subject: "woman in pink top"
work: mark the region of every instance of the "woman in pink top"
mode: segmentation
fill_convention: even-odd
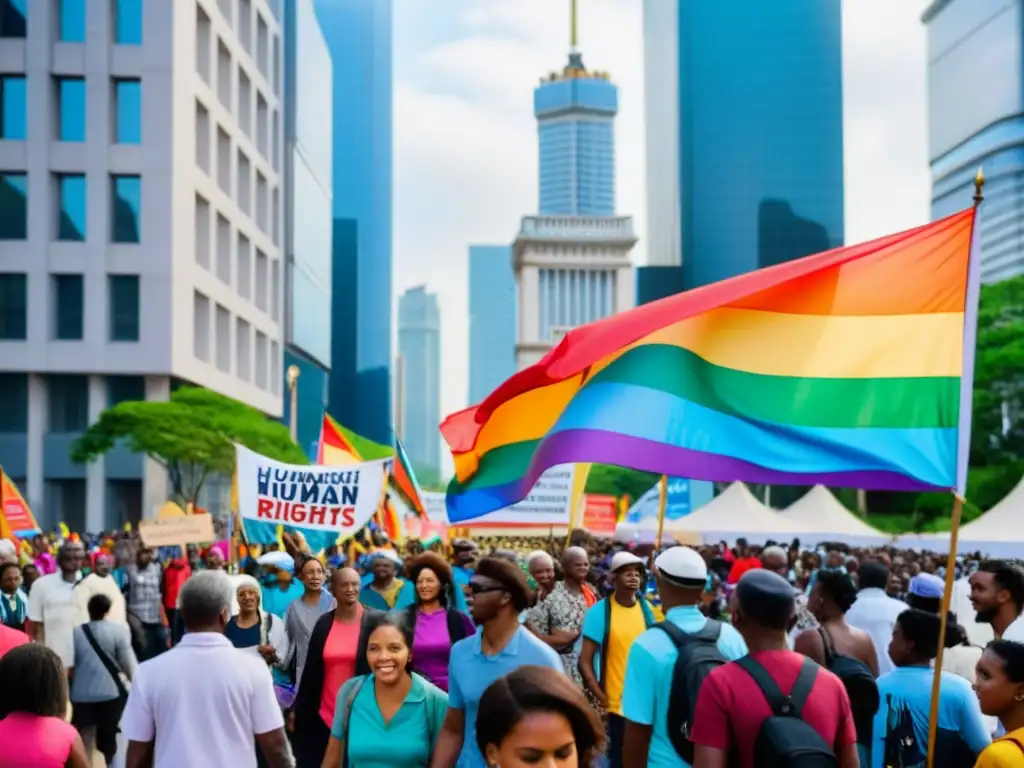
[[[291,723],[295,733],[295,751],[298,768],[319,768],[328,744],[339,688],[352,677],[370,673],[365,651],[367,643],[365,619],[375,612],[359,603],[361,580],[355,569],[345,568],[334,572],[331,581],[331,591],[337,603],[335,610],[324,614],[316,623],[311,633],[307,658],[296,694]]]
[[[68,686],[63,663],[53,651],[40,643],[28,643],[11,649],[0,660],[0,745],[0,768],[92,768],[83,743],[76,729],[64,720],[68,705]]]

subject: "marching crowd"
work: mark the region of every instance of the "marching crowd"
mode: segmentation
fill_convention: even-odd
[[[291,546],[245,557],[229,574],[223,547],[153,550],[127,534],[108,539],[105,546],[68,537],[55,550],[40,536],[29,556],[0,540],[0,768],[91,767],[93,751],[133,768],[248,766],[350,768],[569,766],[739,768],[854,766],[908,768],[926,764],[934,660],[938,657],[944,570],[931,555],[891,550],[802,549],[800,543],[666,548],[598,540],[575,531],[571,547],[547,539],[459,540],[425,550],[412,541],[402,554],[379,534],[358,558],[332,550],[320,559]],[[975,556],[957,559],[953,607],[947,621],[936,720],[936,767],[1024,767],[1024,568]]]

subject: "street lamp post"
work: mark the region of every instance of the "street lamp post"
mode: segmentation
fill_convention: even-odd
[[[293,442],[298,442],[297,427],[298,403],[297,392],[298,394],[298,381],[300,374],[300,370],[298,366],[293,364],[288,367],[286,374],[286,380],[290,398],[290,432]]]

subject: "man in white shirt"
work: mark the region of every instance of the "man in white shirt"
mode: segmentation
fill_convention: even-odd
[[[981,562],[976,572],[970,576],[971,602],[976,611],[976,622],[991,625],[995,638],[1024,643],[1024,618],[1021,613],[1024,608],[1024,570],[1019,565],[1001,560],[989,560]]]
[[[94,570],[91,574],[82,579],[74,591],[76,606],[79,613],[79,619],[76,624],[85,623],[89,620],[88,613],[88,604],[90,599],[97,594],[101,594],[107,597],[111,602],[111,607],[105,619],[128,627],[125,600],[120,588],[111,574],[113,559],[108,555],[99,555],[96,559]]]
[[[74,666],[74,648],[73,629],[85,620],[78,612],[75,599],[75,589],[81,578],[80,569],[85,555],[83,545],[77,542],[64,542],[57,554],[58,572],[39,577],[32,585],[28,605],[29,633],[33,640],[43,643],[59,656],[67,669]]]
[[[909,608],[907,604],[891,597],[885,592],[889,579],[889,568],[881,562],[869,561],[861,565],[858,572],[858,583],[860,588],[855,602],[846,615],[846,620],[849,625],[866,632],[871,636],[878,660],[879,676],[893,671],[895,667],[888,654],[888,649],[897,617]]]
[[[125,768],[183,768],[221,768],[257,768],[256,749],[261,751],[269,768],[294,768],[295,764],[284,729],[284,722],[267,665],[257,656],[238,652],[223,633],[229,620],[233,589],[229,577],[223,571],[202,571],[187,579],[179,594],[180,616],[187,632],[175,648],[141,664],[132,684],[120,728],[129,743]]]

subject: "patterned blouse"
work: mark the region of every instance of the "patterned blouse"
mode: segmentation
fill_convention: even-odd
[[[575,633],[581,632],[584,617],[588,608],[596,602],[597,595],[589,585],[583,584],[583,594],[574,594],[560,580],[549,594],[528,613],[527,621],[539,634],[548,635],[555,631],[562,630]],[[559,654],[567,675],[582,689],[584,688],[582,678],[578,668],[580,651],[583,644],[578,640],[568,647],[555,649]]]

